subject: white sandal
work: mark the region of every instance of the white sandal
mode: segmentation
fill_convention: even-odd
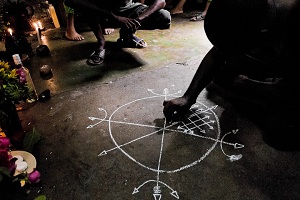
[[[191,18],[190,21],[201,21],[205,19],[205,16],[201,15],[203,14],[198,14],[200,15],[197,15]]]

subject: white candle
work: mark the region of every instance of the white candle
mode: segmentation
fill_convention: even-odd
[[[37,23],[34,23],[34,25],[36,29],[37,36],[39,45],[41,45],[41,39],[40,34],[40,30]]]

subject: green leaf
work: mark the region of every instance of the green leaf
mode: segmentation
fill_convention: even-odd
[[[10,172],[9,172],[8,168],[4,167],[0,167],[0,173],[4,174],[2,175],[10,176]]]
[[[41,195],[37,197],[33,200],[46,200],[46,196],[45,195]]]
[[[39,133],[37,132],[35,128],[32,128],[34,129],[30,132],[26,133],[26,134],[23,141],[23,150],[25,151],[32,152],[35,144],[39,141],[41,137]]]

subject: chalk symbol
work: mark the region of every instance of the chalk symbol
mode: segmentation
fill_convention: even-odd
[[[239,131],[237,129],[227,133],[220,139],[220,134],[221,132],[217,115],[212,111],[218,107],[216,106],[208,107],[200,102],[196,102],[191,109],[192,113],[187,118],[185,122],[182,121],[169,124],[164,120],[163,126],[152,125],[118,120],[113,120],[113,117],[117,115],[125,108],[142,101],[146,101],[156,99],[160,99],[159,103],[162,104],[162,101],[165,100],[176,97],[182,92],[180,91],[173,94],[169,93],[168,89],[164,89],[163,94],[155,93],[153,89],[148,89],[154,96],[147,97],[135,100],[118,107],[109,117],[107,111],[102,108],[97,108],[103,117],[89,117],[90,120],[97,122],[88,126],[87,128],[93,128],[103,122],[108,122],[110,136],[116,147],[106,150],[104,150],[97,155],[99,156],[103,156],[114,150],[119,150],[134,162],[143,167],[156,173],[156,180],[149,180],[134,188],[132,194],[138,193],[143,186],[154,181],[156,183],[153,189],[153,194],[154,200],[161,200],[162,196],[161,185],[170,190],[170,195],[177,199],[180,199],[178,193],[168,185],[160,180],[160,173],[173,173],[178,172],[193,166],[201,162],[204,158],[208,156],[215,147],[219,143],[223,153],[231,162],[236,161],[242,158],[242,154],[235,155],[231,155],[224,152],[223,144],[231,146],[235,149],[239,149],[244,147],[244,145],[237,143],[231,143],[224,141],[225,137],[230,134],[235,134]],[[214,142],[201,157],[190,163],[172,170],[162,169],[161,166],[163,151],[165,136],[165,131],[171,131],[175,133],[188,135],[196,138],[200,138],[206,140]],[[149,167],[136,159],[124,150],[127,145],[132,144],[138,141],[144,140],[153,135],[161,136],[160,145],[160,150],[156,167]],[[122,124],[127,126],[149,128],[156,130],[130,140],[130,141],[119,144],[114,137],[112,129],[113,124]],[[206,132],[214,132],[213,136]],[[158,111],[162,113],[162,110]]]

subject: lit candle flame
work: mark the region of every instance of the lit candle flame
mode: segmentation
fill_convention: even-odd
[[[12,37],[12,32],[13,32],[11,28],[8,28],[8,31]]]
[[[42,29],[42,25],[40,21],[38,21],[37,24],[38,24],[38,28]]]
[[[34,27],[35,27],[36,31],[38,31],[38,24],[37,23],[33,23]]]

